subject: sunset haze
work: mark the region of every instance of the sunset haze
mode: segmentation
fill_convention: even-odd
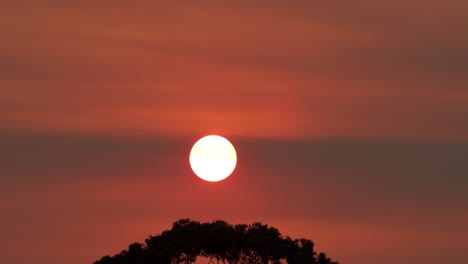
[[[311,238],[319,249],[344,264],[437,263],[468,263],[468,2],[460,0],[428,1],[244,1],[37,1],[7,0],[0,3],[0,192],[0,263],[22,264],[91,263],[105,255],[118,253],[132,243],[169,228],[174,220],[187,217],[202,221],[220,219],[235,223],[261,222],[275,226],[285,235]],[[212,183],[199,179],[190,168],[189,156],[193,143],[211,133],[224,136],[236,147],[237,165],[232,175],[224,181]]]

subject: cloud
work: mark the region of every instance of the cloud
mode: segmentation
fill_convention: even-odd
[[[465,74],[468,42],[464,34],[466,21],[462,2],[452,1],[441,6],[436,2],[417,3],[360,1],[341,5],[304,1],[293,5],[277,2],[253,6],[245,1],[227,5],[208,2],[179,5],[144,2],[140,5],[57,2],[36,3],[8,2],[2,12],[1,84],[6,89],[0,94],[2,126],[7,129],[25,129],[35,127],[41,130],[72,131],[80,130],[85,133],[147,134],[200,133],[200,127],[222,130],[234,135],[277,137],[321,137],[325,136],[395,138],[466,139],[466,128],[459,116],[466,116],[468,95],[463,88],[468,84]],[[16,14],[27,14],[27,19],[18,22]],[[223,113],[222,119],[209,113]]]

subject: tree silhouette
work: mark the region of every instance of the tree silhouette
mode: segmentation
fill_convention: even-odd
[[[113,256],[104,256],[93,264],[166,264],[183,263],[187,264],[194,263],[198,256],[208,258],[210,264],[228,263],[255,264],[281,263],[296,264],[339,264],[333,261],[324,253],[317,254],[314,250],[314,244],[311,240],[303,238],[293,240],[289,237],[281,235],[278,229],[257,222],[249,225],[241,224],[233,225],[221,220],[203,223],[186,218],[174,222],[170,230],[166,230],[155,236],[150,236],[146,239],[144,244],[138,243],[131,244],[128,249]]]

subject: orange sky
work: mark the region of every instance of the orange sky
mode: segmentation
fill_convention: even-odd
[[[179,218],[190,217],[199,220],[223,219],[234,222],[262,221],[278,227],[284,234],[311,237],[319,248],[343,263],[436,263],[468,260],[466,237],[468,230],[467,164],[468,148],[468,3],[462,0],[434,1],[351,1],[344,3],[317,1],[271,1],[267,3],[203,1],[191,1],[163,4],[152,1],[97,3],[93,1],[18,1],[0,3],[0,230],[4,235],[0,245],[7,252],[0,255],[0,263],[89,263],[106,254],[116,253],[132,242],[161,231]],[[188,169],[188,151],[196,139],[209,132],[227,136],[238,149],[239,166],[231,179],[215,185],[201,182]]]

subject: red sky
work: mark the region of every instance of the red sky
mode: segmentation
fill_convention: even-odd
[[[94,1],[21,1],[3,1],[0,6],[0,199],[1,263],[89,263],[104,255],[117,253],[129,244],[161,231],[179,218],[188,217],[198,220],[224,219],[233,223],[259,221],[273,225],[286,235],[310,237],[318,248],[343,263],[443,263],[468,261],[468,197],[466,192],[468,169],[468,22],[466,1],[351,1],[344,3],[320,1],[271,1],[267,3],[203,1],[160,4],[153,1],[98,3]],[[211,184],[199,181],[188,168],[188,151],[200,136],[217,133],[228,137],[238,150],[239,162],[235,174],[224,182]]]

